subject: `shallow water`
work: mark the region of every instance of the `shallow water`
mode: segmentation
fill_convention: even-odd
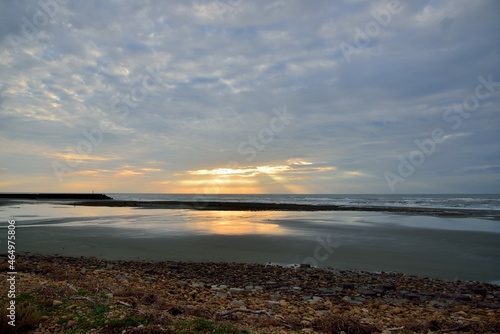
[[[6,231],[7,220],[16,219],[17,253],[30,252],[76,256],[92,256],[117,259],[214,261],[254,262],[259,263],[275,262],[283,264],[298,263],[307,263],[323,267],[377,271],[398,271],[410,274],[451,279],[494,281],[500,281],[500,221],[475,218],[457,218],[387,214],[380,212],[357,212],[211,211],[149,209],[122,207],[77,207],[58,204],[32,203],[0,206],[1,230]],[[3,241],[0,247],[6,247]]]

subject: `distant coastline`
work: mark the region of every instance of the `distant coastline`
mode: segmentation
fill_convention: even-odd
[[[61,200],[111,200],[112,198],[104,194],[100,194],[70,193],[0,193],[0,198],[5,199],[15,199],[38,200],[50,200],[54,199]]]
[[[498,212],[495,213],[488,210],[446,209],[381,206],[329,205],[307,204],[281,203],[243,202],[215,201],[144,201],[122,200],[111,200],[107,201],[85,201],[73,203],[74,205],[87,206],[129,207],[155,209],[181,209],[204,210],[229,211],[361,211],[384,212],[407,214],[428,215],[450,217],[467,217],[496,216]]]

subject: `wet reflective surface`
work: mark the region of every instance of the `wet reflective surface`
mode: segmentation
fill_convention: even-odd
[[[0,231],[3,236],[0,242],[2,248],[8,220],[16,219],[16,244],[18,253],[27,252],[73,256],[92,256],[114,259],[211,261],[226,261],[264,263],[271,262],[284,264],[297,263],[308,263],[316,266],[375,271],[396,271],[425,276],[467,280],[500,281],[500,221],[472,218],[456,218],[389,214],[378,212],[307,212],[275,211],[211,211],[151,209],[123,207],[78,207],[49,203],[29,203],[0,206]]]

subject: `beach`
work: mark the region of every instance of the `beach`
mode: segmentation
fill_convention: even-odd
[[[317,269],[308,267],[290,268],[269,265],[211,262],[204,263],[188,262],[114,261],[82,257],[60,257],[36,255],[24,255],[18,262],[20,272],[17,277],[17,284],[25,302],[29,302],[32,319],[36,308],[43,311],[33,321],[36,333],[88,332],[93,333],[339,333],[492,333],[500,331],[500,292],[497,286],[485,283],[452,281],[415,277],[397,273],[371,273],[351,271]],[[3,284],[0,293],[5,296],[7,289]],[[0,277],[6,279],[5,264]]]
[[[481,332],[499,325],[500,229],[497,217],[477,211],[458,210],[460,214],[430,214],[433,209],[424,212],[385,210],[292,210],[293,206],[275,209],[240,203],[238,207],[222,204],[225,209],[216,210],[209,204],[200,209],[179,207],[159,201],[143,205],[133,202],[106,200],[81,204],[77,201],[16,200],[0,205],[1,220],[16,220],[16,247],[21,291],[40,291],[40,285],[55,284],[61,289],[65,307],[74,302],[75,295],[68,286],[88,285],[88,281],[99,282],[97,290],[114,295],[125,274],[130,289],[139,289],[142,294],[162,289],[170,292],[161,298],[170,307],[136,301],[142,310],[153,308],[175,323],[168,309],[181,308],[186,319],[194,320],[199,312],[212,321],[228,321],[249,328],[266,328],[270,333],[291,332],[300,329],[320,333],[330,332],[324,324],[354,318],[354,326],[368,325],[368,332],[379,332],[393,328],[404,328],[422,332],[433,328],[461,332]],[[272,318],[258,314],[235,313],[221,319],[215,317],[215,313],[231,310],[237,306],[267,311]],[[49,316],[41,327],[48,332],[63,330],[69,320],[58,324]],[[388,282],[393,286],[389,292],[380,287]],[[203,295],[191,302],[184,296]],[[273,300],[270,295],[279,293],[281,299]],[[243,290],[242,294],[231,292],[231,288]],[[123,305],[125,314],[135,313]],[[261,286],[257,289],[245,290],[247,286]],[[113,297],[107,302],[121,304]],[[412,325],[408,321],[413,318],[419,320]],[[475,321],[481,323],[480,327],[470,325]],[[155,285],[168,282],[169,287]],[[164,268],[157,272],[150,268]]]

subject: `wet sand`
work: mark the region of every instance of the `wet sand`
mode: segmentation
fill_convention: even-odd
[[[314,266],[371,271],[393,271],[425,277],[437,277],[452,280],[500,281],[500,235],[497,222],[479,219],[429,217],[352,212],[328,213],[231,212],[180,210],[156,210],[121,208],[92,208],[92,216],[85,217],[82,213],[91,208],[67,207],[59,210],[65,210],[63,218],[41,218],[25,216],[17,219],[18,225],[16,231],[18,252],[71,256],[92,256],[104,259],[153,260],[162,261],[175,260],[203,262],[217,261],[224,262],[298,264],[310,264]],[[467,227],[457,230],[446,229],[448,225],[455,227],[466,223]],[[41,213],[52,206],[35,206]],[[469,227],[478,228],[483,223],[484,231],[465,229]],[[76,217],[70,217],[76,209]],[[105,211],[110,217],[103,217]]]

